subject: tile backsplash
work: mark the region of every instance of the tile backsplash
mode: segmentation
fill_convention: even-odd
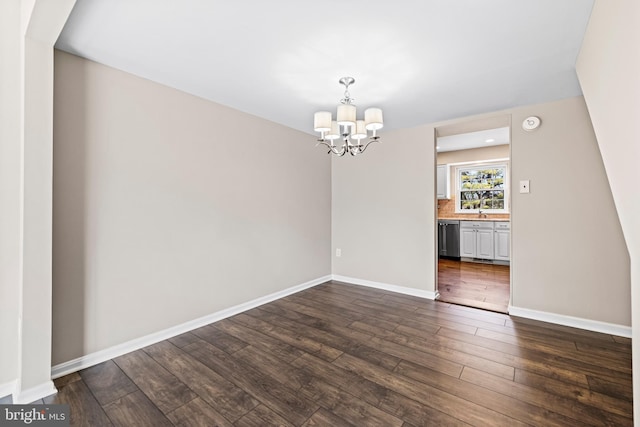
[[[453,199],[438,199],[438,218],[443,219],[466,219],[464,218],[473,219],[478,218],[478,213],[455,213],[456,200],[452,198]],[[487,214],[487,218],[492,219],[510,219],[510,214]]]

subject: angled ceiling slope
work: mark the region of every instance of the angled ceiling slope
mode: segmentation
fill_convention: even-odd
[[[313,111],[333,109],[343,94],[337,79],[346,75],[356,77],[350,92],[360,110],[372,106],[384,108],[385,130],[412,126],[517,106],[560,99],[581,94],[575,71],[575,64],[594,0],[539,0],[532,2],[505,0],[458,0],[454,2],[415,0],[398,2],[353,0],[349,1],[329,0],[313,3],[290,0],[259,1],[187,0],[78,0],[57,44],[57,48],[299,130],[311,133]]]

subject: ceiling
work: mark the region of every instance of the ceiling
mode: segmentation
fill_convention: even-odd
[[[491,129],[447,136],[437,138],[436,147],[437,152],[444,152],[484,147],[509,144],[510,142],[510,131],[509,127],[500,127],[502,128]]]
[[[255,0],[78,0],[56,44],[56,48],[311,134],[314,111],[333,110],[344,94],[337,80],[343,76],[353,76],[357,82],[349,89],[361,115],[364,108],[376,106],[384,110],[385,129],[402,128],[518,106],[551,101],[581,94],[575,71],[575,64],[594,0],[466,0],[446,1],[428,0],[376,1],[354,0],[326,0],[319,2],[292,0],[259,1]]]

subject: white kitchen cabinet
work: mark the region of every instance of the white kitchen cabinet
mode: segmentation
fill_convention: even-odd
[[[494,226],[492,221],[460,221],[460,256],[464,258],[469,258],[494,259]]]
[[[437,199],[450,199],[450,188],[449,165],[437,165]]]
[[[472,228],[464,228],[460,227],[460,256],[467,258],[475,258],[476,248],[476,230]]]
[[[494,259],[504,261],[510,261],[510,222],[496,222],[494,225]]]
[[[476,233],[476,258],[489,259],[494,259],[494,236],[493,229],[485,228],[479,228]]]

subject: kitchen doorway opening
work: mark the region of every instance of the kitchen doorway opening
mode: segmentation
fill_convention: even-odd
[[[440,301],[503,313],[507,313],[511,298],[511,234],[510,183],[511,133],[510,116],[503,115],[472,121],[462,121],[435,129],[436,197],[437,210],[436,219],[438,248],[435,262],[437,274],[436,290]]]

